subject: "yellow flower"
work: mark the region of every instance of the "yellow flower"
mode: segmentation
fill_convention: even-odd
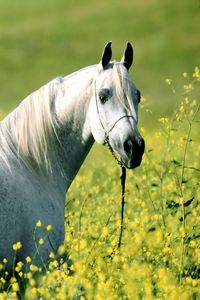
[[[29,279],[32,278],[32,273],[30,272],[25,274],[25,278]]]
[[[184,110],[185,110],[183,105],[181,105],[179,109],[181,111],[179,112],[184,112]]]
[[[27,256],[26,258],[26,262],[29,263],[31,262],[31,260],[30,256]]]
[[[179,202],[182,206],[184,203],[184,198],[183,197],[179,197]]]
[[[184,89],[188,92],[191,92],[189,91],[193,90],[193,85],[191,84],[186,84],[188,85],[184,85]]]
[[[50,258],[54,258],[55,256],[56,255],[52,252],[50,252],[49,257]]]
[[[18,292],[19,290],[19,286],[17,282],[15,282],[12,284],[12,288],[13,292]]]
[[[21,270],[23,266],[23,262],[19,261],[17,264],[16,268],[15,266],[15,271],[19,273]]]
[[[65,246],[64,245],[60,245],[58,250],[58,254],[61,255],[65,253]]]
[[[38,267],[36,265],[32,264],[30,266],[30,271],[34,272],[38,271]]]
[[[109,232],[108,227],[103,227],[102,232],[102,237],[104,237],[104,238],[108,236],[109,234]]]
[[[29,291],[29,295],[30,299],[37,299],[37,289],[34,287],[32,287]]]
[[[143,96],[141,96],[141,103],[142,103],[146,102],[146,98]]]
[[[4,284],[6,283],[6,280],[2,277],[1,276],[0,281],[3,285]]]
[[[113,253],[113,248],[112,247],[108,247],[107,250],[107,252],[109,255]]]
[[[36,227],[41,227],[42,225],[42,224],[41,220],[38,220],[37,224],[36,222]]]
[[[184,238],[186,234],[185,228],[183,227],[182,226],[179,230],[181,237]]]
[[[47,225],[45,229],[47,232],[51,231],[53,229],[52,226],[53,225]]]
[[[14,251],[20,250],[22,247],[22,245],[20,241],[16,242],[18,243],[14,243],[12,247]]]
[[[29,281],[30,286],[33,287],[34,287],[36,283],[34,279],[32,277]]]
[[[39,240],[39,245],[43,245],[44,244],[44,240],[45,239],[41,238]]]
[[[58,263],[55,259],[54,261],[50,262],[49,267],[51,269],[57,268],[58,267]]]
[[[4,265],[5,264],[8,262],[6,258],[4,258],[3,261]]]
[[[15,244],[17,243],[13,244],[13,246],[12,246],[14,251],[17,251],[17,244]]]
[[[79,246],[77,245],[78,246],[77,248],[78,251],[78,247],[79,247],[79,250],[82,250],[86,248],[87,244],[86,240],[84,239],[80,239],[79,244]]]
[[[196,78],[199,82],[200,78],[200,71],[199,67],[195,67],[195,72],[194,70],[193,77]]]
[[[165,81],[166,84],[171,85],[172,81],[172,79],[166,78]]]
[[[195,99],[194,98],[191,104],[191,107],[193,107],[197,105],[197,100]]]
[[[23,264],[23,262],[19,261],[17,264],[18,267],[22,268]]]
[[[169,122],[169,118],[163,117],[162,117],[158,119],[159,122],[164,124]]]

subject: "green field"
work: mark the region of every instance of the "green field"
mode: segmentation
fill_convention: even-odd
[[[132,42],[135,49],[135,62],[131,72],[136,83],[150,103],[158,112],[167,113],[172,111],[174,99],[166,97],[165,88],[163,82],[166,77],[175,78],[185,71],[190,73],[199,62],[199,49],[200,45],[199,32],[200,5],[197,0],[167,1],[149,0],[135,1],[125,0],[123,4],[119,1],[96,1],[88,0],[82,1],[62,0],[52,1],[54,0],[28,1],[22,0],[10,1],[0,0],[0,107],[6,113],[14,107],[27,95],[58,75],[65,75],[88,65],[98,63],[103,47],[107,41],[113,40],[114,58],[121,59],[122,52],[125,46],[126,41]]]
[[[199,30],[200,4],[198,0],[168,1],[149,0],[133,1],[100,1],[28,0],[0,0],[0,119],[18,105],[23,98],[56,76],[63,76],[88,65],[95,64],[100,60],[103,47],[107,41],[113,40],[113,58],[120,60],[127,40],[134,44],[135,54],[134,65],[130,71],[133,79],[143,96],[139,114],[139,128],[146,141],[146,150],[141,167],[127,173],[127,182],[125,212],[125,225],[121,249],[117,249],[120,224],[120,169],[112,159],[108,150],[101,146],[95,145],[70,189],[66,202],[66,249],[74,263],[71,268],[76,274],[70,277],[65,264],[61,273],[52,255],[47,274],[34,278],[37,267],[31,265],[31,261],[26,261],[31,270],[28,274],[22,274],[20,263],[16,270],[22,279],[22,285],[27,286],[25,299],[73,299],[78,295],[82,299],[111,299],[136,299],[199,300],[200,277],[200,218],[200,185],[200,146],[199,142],[200,122],[199,102],[200,74],[198,67],[200,60],[200,47]],[[6,275],[0,278],[0,300],[17,299],[18,285],[13,277],[7,286]],[[0,264],[0,269],[4,268],[5,261]]]

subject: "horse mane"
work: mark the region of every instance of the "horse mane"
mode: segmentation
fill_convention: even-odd
[[[28,159],[29,165],[39,166],[40,167],[45,166],[48,171],[51,171],[51,159],[55,148],[56,128],[56,118],[54,112],[54,100],[57,94],[58,89],[62,82],[62,78],[56,78],[25,98],[18,107],[5,118],[0,124],[0,146],[2,150],[0,150],[0,155],[9,167],[9,161],[7,157],[10,153],[11,156],[15,155],[19,159],[26,163]],[[49,151],[48,146],[51,141],[50,154]]]
[[[4,119],[0,124],[0,157],[7,165],[9,168],[9,157],[15,157],[19,161],[21,161],[30,168],[36,167],[41,169],[45,168],[50,174],[52,171],[52,163],[57,164],[56,155],[56,146],[59,142],[56,131],[59,125],[55,113],[55,99],[60,90],[62,94],[62,84],[65,79],[74,76],[82,71],[96,67],[97,66],[90,66],[78,71],[63,78],[57,78],[51,81],[24,99],[19,106]],[[123,63],[114,61],[110,65],[113,69],[113,78],[115,85],[117,95],[121,102],[126,108],[131,109],[133,116],[136,120],[137,117],[133,102],[133,84]],[[97,76],[100,70],[98,65],[97,70]],[[58,166],[62,173],[61,166]]]

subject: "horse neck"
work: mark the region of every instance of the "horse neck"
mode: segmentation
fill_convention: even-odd
[[[0,155],[0,160],[3,160],[10,171],[13,164],[17,164],[20,168],[24,166],[33,175],[48,186],[52,184],[52,187],[63,192],[67,190],[84,160],[94,141],[91,133],[88,114],[89,105],[93,90],[93,79],[96,67],[91,66],[77,72],[66,77],[54,81],[35,93],[34,96],[30,95],[23,101],[21,105],[1,122],[0,127],[0,136],[1,140]],[[35,136],[40,132],[40,122],[38,125],[37,109],[42,101],[48,97],[50,95],[53,102],[47,102],[48,107],[43,105],[42,112],[39,117],[47,116],[46,107],[49,115],[50,114],[51,106],[56,117],[55,131],[52,129],[44,135],[44,139],[36,140]],[[41,125],[48,131],[51,127],[50,123],[47,127],[46,123]],[[34,126],[34,134],[31,132]],[[35,105],[35,100],[37,103],[37,107]],[[24,134],[26,137],[24,142]],[[45,148],[43,141],[45,141]],[[44,152],[44,155],[40,154]]]
[[[88,68],[80,71],[69,77],[68,76],[63,79],[62,87],[60,95],[58,95],[56,102],[55,109],[59,125],[57,130],[58,140],[57,146],[58,150],[57,157],[59,161],[58,165],[62,166],[62,177],[64,180],[65,190],[67,190],[81,166],[84,160],[93,144],[94,140],[91,133],[89,116],[88,115],[90,100],[93,93],[93,80],[95,69],[95,67],[88,67]]]

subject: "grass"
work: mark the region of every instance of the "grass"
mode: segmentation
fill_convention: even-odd
[[[135,48],[135,62],[131,72],[137,85],[149,100],[152,108],[159,113],[171,113],[174,99],[165,97],[163,81],[165,77],[173,78],[184,71],[192,72],[193,67],[199,63],[199,32],[198,28],[199,12],[199,6],[197,1],[187,1],[175,2],[171,0],[162,2],[155,0],[138,2],[126,0],[123,4],[119,1],[102,1],[98,2],[89,0],[85,1],[67,1],[61,0],[55,1],[51,0],[33,1],[28,1],[21,0],[19,5],[18,1],[13,2],[0,0],[0,63],[1,67],[0,76],[0,107],[6,113],[16,106],[24,97],[51,79],[59,75],[64,75],[87,65],[98,63],[103,47],[107,41],[113,40],[114,58],[120,59],[127,40],[131,41]]]

